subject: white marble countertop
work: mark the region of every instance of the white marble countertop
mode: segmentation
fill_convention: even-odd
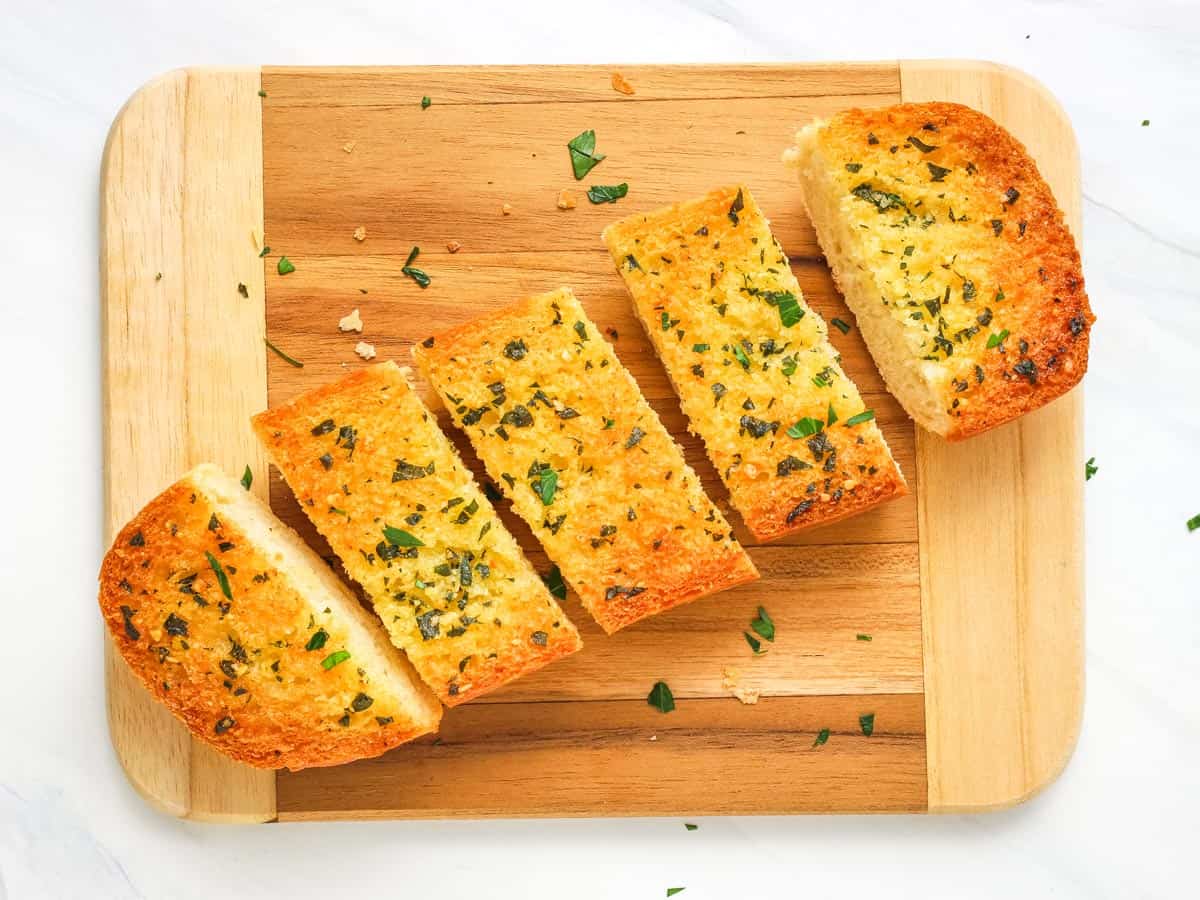
[[[5,4],[0,37],[0,268],[6,279],[0,337],[5,430],[0,459],[7,482],[0,531],[0,599],[4,638],[0,661],[0,898],[241,896],[349,897],[370,893],[417,897],[662,897],[669,886],[686,886],[682,899],[812,895],[1142,897],[1188,894],[1200,831],[1200,532],[1189,535],[1184,522],[1200,510],[1200,218],[1189,166],[1200,156],[1200,5],[1179,0],[1026,2],[945,4],[754,2],[459,3],[164,2],[113,0],[107,3]],[[1085,275],[1097,316],[1087,388],[1086,447],[1100,471],[1087,486],[1087,697],[1082,737],[1074,759],[1058,783],[1023,808],[985,816],[702,819],[695,833],[673,820],[364,823],[232,828],[177,822],[148,810],[127,786],[110,749],[104,715],[100,628],[92,600],[101,547],[98,267],[98,165],[107,126],[124,99],[153,74],[186,64],[479,63],[887,59],[901,57],[984,58],[1015,65],[1039,77],[1062,100],[1077,129],[1083,165]]]

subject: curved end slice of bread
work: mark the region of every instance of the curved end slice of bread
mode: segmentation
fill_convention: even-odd
[[[1077,384],[1086,370],[1092,314],[1084,287],[1078,251],[1052,194],[1023,145],[986,115],[956,103],[926,103],[867,110],[850,109],[803,129],[783,159],[798,171],[809,213],[837,283],[888,386],[918,425],[952,440],[973,436],[1048,403]]]
[[[136,676],[194,735],[235,759],[258,767],[295,769],[336,764],[376,755],[438,727],[442,707],[330,568],[258,500],[215,466],[201,464],[153,500],[119,533],[101,565],[99,603],[114,642]]]

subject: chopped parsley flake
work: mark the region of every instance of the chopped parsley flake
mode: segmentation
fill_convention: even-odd
[[[868,737],[873,734],[875,715],[874,713],[868,713],[859,716],[860,729],[863,735]]]
[[[852,427],[865,422],[873,420],[876,417],[874,411],[868,409],[847,419],[844,423],[845,427]]]
[[[844,335],[848,334],[852,327],[849,324],[838,318],[833,318],[830,323],[839,330]]]
[[[810,417],[804,417],[787,429],[787,435],[795,439],[800,439],[812,436],[823,429],[824,425],[820,420]]]
[[[1085,464],[1085,481],[1090,481],[1093,476],[1098,472],[1098,466],[1095,465],[1095,456],[1087,460]]]
[[[816,747],[824,744],[828,741],[830,734],[830,729],[824,728],[819,731],[812,745],[814,747]]]
[[[999,346],[1009,335],[1009,330],[1005,329],[997,333],[992,333],[989,337],[987,343],[987,349],[992,349]]]
[[[281,350],[268,339],[264,338],[265,345],[272,351],[291,366],[299,368],[304,367],[304,363],[290,356]]]
[[[756,633],[769,642],[774,642],[775,638],[775,627],[764,607],[758,606],[758,617],[750,622],[751,627]]]
[[[747,632],[743,632],[745,638],[748,644],[754,653],[754,654],[759,655],[766,652],[761,647],[761,642],[754,636]]]
[[[282,276],[294,272],[296,268],[286,256],[281,256],[278,262],[277,267],[278,274]]]
[[[347,650],[339,650],[332,653],[322,660],[321,666],[326,670],[330,670],[341,663],[349,659],[351,655]]]
[[[533,490],[540,498],[544,506],[548,506],[552,504],[557,487],[557,472],[548,466],[539,471],[532,484]]]
[[[253,480],[253,474],[249,465],[247,465],[241,478],[241,483],[244,489],[250,490]]]
[[[430,96],[423,96],[421,100],[421,107],[423,110],[429,108],[432,102]]]
[[[215,574],[221,590],[225,597],[229,600],[233,600],[230,585],[227,575],[221,564],[210,552],[206,551],[205,554],[210,566]]]
[[[390,526],[383,527],[383,534],[386,541],[391,545],[397,547],[421,547],[426,546],[419,539],[407,531]]]
[[[858,633],[855,640],[863,642],[871,642],[873,639],[872,635],[863,633]]]
[[[329,636],[327,632],[323,629],[319,629],[311,636],[305,647],[306,651],[311,651],[321,649],[325,646]]]
[[[573,173],[576,180],[581,180],[600,162],[605,159],[605,155],[594,152],[596,140],[594,130],[589,129],[576,136],[568,144]]]
[[[558,565],[554,564],[546,575],[541,578],[550,592],[554,597],[560,600],[566,600],[567,589]]]
[[[672,692],[667,684],[663,680],[655,683],[647,698],[648,704],[654,707],[663,713],[668,713],[676,708]]]
[[[1195,515],[1186,522],[1189,533],[1200,529],[1200,515]]]
[[[595,185],[589,188],[587,192],[588,199],[594,204],[615,203],[617,200],[626,196],[628,192],[628,183],[622,183],[614,186]]]

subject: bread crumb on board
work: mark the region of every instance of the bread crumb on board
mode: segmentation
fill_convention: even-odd
[[[512,214],[513,209],[512,205],[508,203],[504,203],[501,208],[501,211],[504,216],[508,216]]]
[[[369,360],[375,358],[376,352],[374,345],[361,340],[355,347],[355,352],[364,360]]]
[[[342,149],[347,153],[352,153],[356,146],[356,141],[350,141],[343,145]]]
[[[742,703],[748,705],[756,704],[760,696],[760,689],[742,686],[739,682],[740,671],[734,667],[723,667],[721,688],[728,691]]]
[[[339,321],[338,326],[340,331],[345,332],[353,331],[362,332],[363,328],[363,323],[359,313],[359,309],[355,308],[351,313],[343,317]]]
[[[569,190],[563,189],[558,194],[556,204],[558,209],[563,210],[567,210],[576,208],[576,201],[574,196]]]
[[[452,254],[457,253],[462,248],[462,244],[456,240],[451,240],[447,242],[446,247],[447,251]]]
[[[636,92],[633,87],[618,70],[611,73],[611,84],[614,90],[625,95],[632,95]]]
[[[367,235],[366,230],[364,226],[359,226],[354,230],[353,235],[354,239],[360,242],[364,241]]]

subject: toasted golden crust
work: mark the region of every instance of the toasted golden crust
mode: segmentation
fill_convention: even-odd
[[[1076,385],[1086,370],[1092,315],[1085,290],[1078,251],[1050,190],[1023,145],[990,118],[958,103],[926,103],[867,110],[850,109],[802,131],[785,159],[799,168],[809,209],[839,285],[863,325],[863,332],[889,386],[916,421],[952,440],[970,437],[1047,403]]]
[[[702,437],[709,456],[729,490],[731,502],[759,540],[769,540],[799,529],[830,522],[906,493],[906,485],[874,420],[859,421],[865,406],[828,339],[825,323],[806,305],[785,253],[772,236],[766,219],[745,185],[717,189],[704,197],[622,220],[606,228],[603,236],[630,291],[639,316],[677,390],[692,430]]]
[[[118,651],[151,693],[201,739],[233,758],[263,768],[326,766],[377,755],[416,736],[436,730],[442,708],[395,650],[376,636],[374,626],[352,596],[314,553],[238,484],[208,465],[193,471],[154,499],[118,534],[101,567],[99,599],[101,610]],[[233,490],[245,496],[227,502]],[[224,591],[217,567],[229,585]]]
[[[703,492],[698,479],[624,368],[569,289],[561,288],[462,325],[413,349],[419,364],[520,516],[527,521],[591,614],[609,634],[656,612],[759,577],[751,561],[730,533],[729,525]]]
[[[397,647],[404,650],[422,678],[448,706],[463,703],[580,648],[578,632],[563,613],[400,370],[391,362],[369,367],[254,417],[254,429],[306,512],[340,558],[349,576],[362,585]]]

